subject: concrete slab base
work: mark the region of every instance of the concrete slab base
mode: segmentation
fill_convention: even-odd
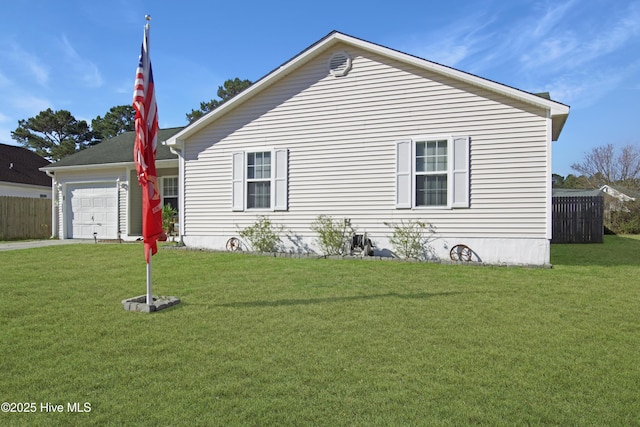
[[[175,305],[181,303],[179,298],[172,296],[163,296],[159,297],[154,295],[152,297],[153,300],[151,304],[147,304],[147,300],[146,295],[139,296],[123,300],[122,303],[125,311],[146,312],[155,312]]]

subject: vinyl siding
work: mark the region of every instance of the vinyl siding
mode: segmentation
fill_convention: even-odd
[[[335,218],[350,217],[353,225],[375,237],[391,235],[384,221],[422,219],[436,226],[439,234],[448,236],[514,238],[545,238],[547,233],[547,158],[549,147],[546,112],[542,109],[396,61],[346,46],[339,46],[316,58],[218,119],[215,123],[187,140],[185,146],[185,222],[183,231],[186,235],[229,237],[238,235],[238,230],[254,223],[258,215],[267,215],[275,222],[284,225],[290,233],[305,237],[313,236],[309,226],[319,214],[329,214]],[[464,135],[470,137],[470,209],[395,209],[395,144],[397,140],[425,136]],[[285,148],[289,150],[289,199],[287,212],[255,211],[231,212],[232,151]],[[328,59],[336,50],[346,50],[353,59],[353,67],[347,76],[335,78],[328,71]]]
[[[142,235],[142,199],[140,186],[137,181],[135,169],[124,167],[117,168],[93,168],[89,170],[67,171],[56,171],[56,182],[63,185],[58,193],[57,220],[58,236],[64,236],[64,217],[63,206],[65,206],[64,199],[67,184],[106,182],[115,182],[119,179],[120,184],[118,188],[118,203],[119,207],[118,216],[119,220],[118,229],[123,239],[129,236],[136,237]],[[159,176],[178,176],[178,168],[159,168],[157,172]]]
[[[64,215],[71,213],[65,212],[66,206],[66,192],[69,185],[85,183],[111,182],[115,183],[119,178],[121,183],[126,183],[126,172],[124,168],[120,168],[116,170],[112,169],[93,169],[90,171],[80,171],[56,172],[56,179],[58,184],[62,184],[62,187],[58,193],[59,200],[57,208],[57,216],[58,236],[64,238],[66,234],[64,228],[65,220]],[[121,185],[118,189],[119,207],[118,218],[119,216],[119,222],[118,226],[123,234],[126,232],[127,192],[126,186]]]

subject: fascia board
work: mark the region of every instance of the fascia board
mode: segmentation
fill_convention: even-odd
[[[59,166],[60,167],[48,166],[40,168],[38,169],[44,172],[58,172],[67,171],[90,170],[106,169],[129,168],[134,168],[136,163],[132,162],[121,162],[117,163],[95,164],[81,165]],[[156,161],[156,168],[161,167],[167,167],[178,166],[178,159],[165,159]]]
[[[527,92],[446,66],[421,58],[386,47],[354,38],[343,34],[337,34],[336,38],[366,50],[406,63],[476,86],[507,96],[550,110],[552,115],[561,115],[569,113],[569,106],[552,100],[548,100]]]
[[[548,100],[527,92],[421,58],[337,32],[333,32],[298,55],[271,72],[248,88],[240,94],[163,142],[166,146],[175,146],[200,130],[207,125],[237,106],[245,102],[272,84],[295,70],[323,51],[341,42],[434,72],[497,93],[531,104],[550,111],[551,117],[569,115],[569,106],[552,100]]]
[[[176,146],[215,120],[259,93],[269,86],[308,62],[312,58],[319,52],[339,42],[334,33],[330,35],[271,72],[242,92],[213,111],[204,116],[163,142],[163,144],[171,147]]]

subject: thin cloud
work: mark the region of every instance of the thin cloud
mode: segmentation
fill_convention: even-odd
[[[71,68],[79,79],[87,87],[101,87],[104,82],[98,67],[91,61],[85,57],[81,56],[71,44],[64,34],[61,39],[61,46],[66,62]]]
[[[24,111],[28,114],[35,115],[42,111],[52,107],[53,104],[49,100],[35,96],[31,95],[23,95],[18,96],[14,96],[12,99],[8,100],[10,105],[15,108],[19,110]]]
[[[0,88],[5,86],[9,86],[11,82],[5,75],[0,72]]]
[[[492,15],[478,11],[469,13],[462,20],[421,37],[421,42],[413,40],[400,49],[434,61],[531,91],[549,91],[554,98],[581,108],[593,105],[599,100],[622,85],[637,87],[637,81],[629,82],[638,72],[638,63],[628,64],[636,58],[627,59],[628,66],[612,66],[624,51],[640,41],[640,2],[636,1],[617,13],[607,5],[607,14],[593,6],[586,12],[583,3],[572,0],[560,3],[544,3],[531,9],[530,13],[514,15],[508,7],[501,9],[492,8]],[[595,17],[590,21],[575,18],[586,13]]]
[[[415,38],[409,42],[405,42],[400,50],[412,53],[417,56],[451,67],[456,67],[485,50],[487,45],[491,45],[492,32],[487,30],[494,20],[483,13],[479,13],[467,17],[445,28],[440,28],[437,32]]]
[[[0,53],[4,53],[5,65],[11,66],[12,68],[21,69],[35,79],[36,83],[42,86],[46,86],[49,81],[49,68],[36,56],[23,49],[17,42],[11,40],[0,44]]]
[[[626,81],[636,75],[640,70],[640,60],[625,67],[608,67],[600,69],[593,69],[583,70],[577,73],[566,75],[559,77],[545,87],[545,90],[553,94],[555,99],[556,98],[570,104],[577,102],[580,108],[585,108],[596,104],[600,99],[621,86]]]
[[[640,26],[636,23],[640,22],[640,7],[634,3],[626,12],[624,16],[616,18],[601,25],[589,25],[556,35],[551,35],[539,44],[532,44],[527,52],[520,57],[523,68],[550,67],[558,71],[577,70],[594,61],[601,59],[607,55],[616,53],[627,44],[640,36]]]
[[[536,23],[533,27],[532,31],[526,33],[526,37],[537,41],[538,40],[545,38],[551,33],[570,10],[576,2],[576,0],[572,0],[567,2],[558,4],[547,9],[541,18],[536,16]]]
[[[17,142],[11,138],[11,130],[7,128],[0,126],[0,143],[9,145],[14,144]]]

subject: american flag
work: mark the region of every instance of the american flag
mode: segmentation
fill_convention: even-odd
[[[154,255],[157,251],[157,240],[162,233],[162,207],[155,165],[158,123],[157,116],[157,111],[151,62],[149,56],[149,23],[145,27],[142,47],[136,74],[133,97],[133,107],[135,111],[135,128],[136,134],[134,148],[134,157],[139,183],[142,188],[142,234],[144,242],[146,260],[149,264],[149,250]]]

